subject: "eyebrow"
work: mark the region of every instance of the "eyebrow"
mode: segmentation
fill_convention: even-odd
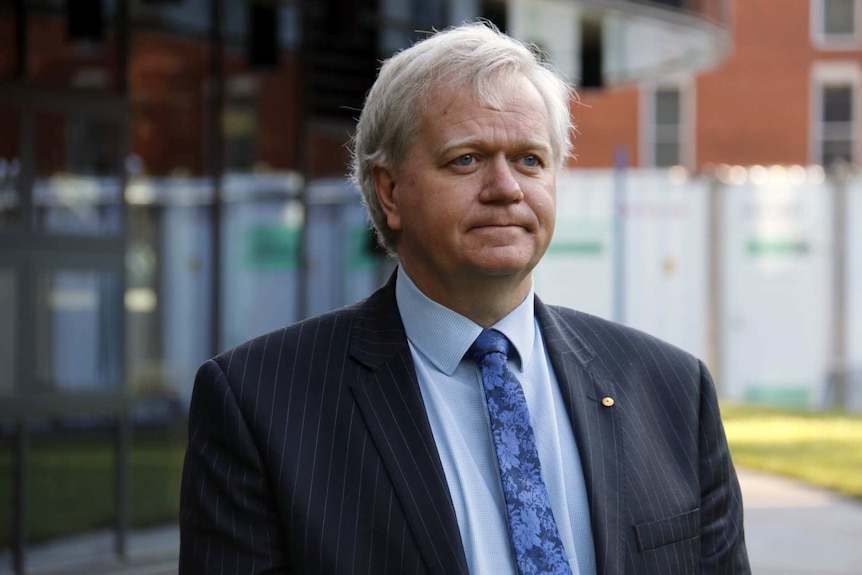
[[[483,148],[482,140],[473,136],[468,136],[463,138],[458,138],[446,141],[438,149],[438,155],[445,155],[451,150],[459,148]],[[525,140],[516,145],[515,148],[526,150],[536,150],[545,153],[551,153],[552,147],[548,144],[543,143],[537,140]]]

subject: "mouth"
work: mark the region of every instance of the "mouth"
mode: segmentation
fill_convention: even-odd
[[[487,224],[482,224],[476,225],[471,228],[473,230],[497,231],[512,230],[524,230],[527,228],[525,226],[513,223],[506,223],[502,224],[498,223],[491,223]]]

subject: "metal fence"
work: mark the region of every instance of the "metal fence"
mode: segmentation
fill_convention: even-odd
[[[0,324],[0,359],[17,367],[0,373],[0,439],[12,454],[0,483],[10,489],[0,496],[13,503],[2,519],[13,534],[14,554],[0,554],[20,568],[28,541],[28,453],[41,436],[60,437],[83,429],[98,430],[113,447],[110,490],[92,497],[108,497],[115,507],[109,516],[117,534],[117,553],[125,553],[135,499],[129,484],[131,451],[139,428],[170,429],[179,439],[196,367],[212,353],[205,333],[212,329],[211,275],[214,241],[221,241],[222,349],[301,318],[303,306],[310,315],[356,301],[380,285],[393,264],[374,251],[358,193],[344,180],[314,182],[308,187],[306,253],[299,254],[302,214],[298,191],[301,181],[291,174],[225,176],[221,226],[213,226],[212,191],[207,182],[181,178],[131,180],[126,191],[125,238],[109,234],[107,259],[97,261],[98,233],[117,201],[113,181],[55,179],[37,183],[33,207],[45,223],[76,232],[69,245],[40,244],[37,237],[25,249],[8,240],[0,266],[0,317],[16,319]],[[536,291],[545,301],[614,319],[657,335],[705,359],[715,375],[720,395],[726,399],[814,408],[833,407],[862,410],[862,179],[850,173],[828,176],[819,167],[723,167],[710,174],[693,176],[682,170],[571,170],[559,176],[557,229],[548,253],[535,272]]]

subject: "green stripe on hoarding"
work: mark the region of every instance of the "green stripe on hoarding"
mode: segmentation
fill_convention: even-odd
[[[373,241],[373,236],[371,231],[365,226],[349,228],[347,236],[348,266],[352,271],[368,270],[373,268],[377,264],[376,257],[372,255],[371,249]]]
[[[759,256],[772,255],[782,256],[789,255],[803,255],[809,253],[810,247],[807,241],[798,239],[755,239],[748,239],[746,247],[747,252],[751,255]]]
[[[599,255],[604,252],[605,248],[604,243],[600,241],[583,241],[581,242],[573,241],[567,242],[556,242],[551,244],[549,248],[549,254],[554,255]]]
[[[797,407],[803,407],[808,406],[812,395],[811,386],[803,385],[797,383],[784,385],[777,384],[763,385],[750,385],[746,386],[743,399],[747,402],[768,405]]]
[[[298,266],[298,249],[300,238],[300,229],[279,225],[257,225],[245,230],[243,236],[243,262],[247,268],[258,270],[274,271],[295,270]]]

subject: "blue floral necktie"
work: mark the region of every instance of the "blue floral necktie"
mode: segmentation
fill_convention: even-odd
[[[502,333],[491,329],[484,329],[468,352],[481,370],[494,442],[506,504],[510,537],[520,575],[547,574],[572,575],[552,511],[547,490],[543,479],[528,408],[521,385],[508,368],[507,359],[510,343]]]

